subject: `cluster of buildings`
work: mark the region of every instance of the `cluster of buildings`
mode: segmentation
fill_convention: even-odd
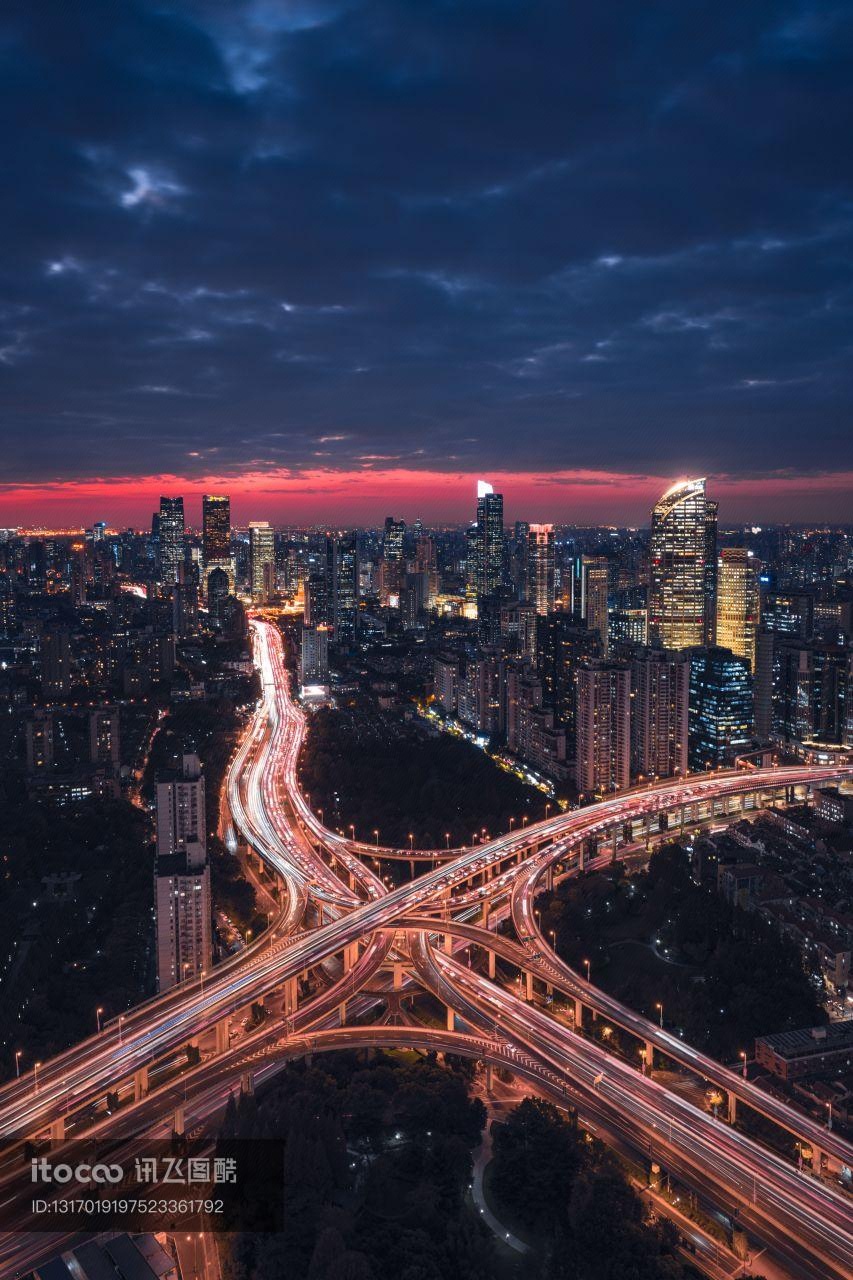
[[[846,691],[853,678],[851,651],[849,545],[836,580],[817,582],[793,595],[800,605],[791,608],[788,590],[768,588],[777,575],[749,545],[720,545],[717,504],[707,497],[704,479],[674,484],[653,507],[648,542],[638,548],[630,531],[585,550],[577,537],[558,539],[554,526],[516,524],[512,535],[498,536],[504,501],[483,483],[469,535],[467,591],[475,606],[478,631],[435,657],[434,701],[441,714],[500,744],[535,771],[573,784],[581,794],[598,795],[624,787],[637,778],[666,776],[725,765],[763,745],[796,751],[846,749],[853,743],[853,719]],[[808,612],[804,600],[822,601],[822,610]],[[794,618],[803,621],[797,638],[790,636]]]

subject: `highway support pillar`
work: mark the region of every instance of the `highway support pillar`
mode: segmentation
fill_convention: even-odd
[[[185,1131],[185,1111],[183,1105],[178,1105],[175,1110],[173,1121],[173,1133],[177,1136],[182,1136]]]
[[[351,971],[358,959],[358,941],[350,944],[345,948],[343,960],[344,970],[347,973]]]
[[[493,1085],[493,1069],[491,1064],[486,1064],[485,1079],[485,1088],[487,1093],[491,1093]]]
[[[403,983],[403,967],[402,963],[396,962],[393,965],[393,990],[398,991],[402,989]]]
[[[254,1077],[252,1071],[246,1071],[241,1075],[240,1088],[241,1094],[245,1096],[252,1096],[254,1093]]]
[[[581,1031],[583,1027],[583,1004],[579,999],[575,999],[574,1004],[574,1026],[576,1031]]]
[[[346,1008],[347,1002],[345,998],[339,1005],[339,1010],[340,1026],[342,1027],[346,1025]]]
[[[446,1008],[446,1029],[452,1032],[455,1028],[455,1011],[449,1004]]]
[[[488,967],[487,972],[490,979],[494,980],[496,975],[496,955],[494,951],[490,950],[487,953],[487,959]]]
[[[63,1115],[50,1123],[49,1134],[50,1142],[62,1142],[65,1137],[65,1119]]]
[[[586,861],[586,848],[585,841],[581,840],[578,847],[578,868],[581,872],[585,869]]]
[[[133,1101],[138,1101],[145,1097],[148,1091],[149,1083],[149,1069],[146,1065],[136,1071],[133,1076]]]
[[[448,932],[443,935],[443,949],[445,953],[450,954],[452,953],[452,946],[453,942],[452,935]]]
[[[218,1055],[227,1052],[230,1044],[230,1018],[226,1016],[217,1023],[215,1029],[215,1050]]]
[[[296,977],[292,977],[287,979],[284,985],[284,1012],[287,1017],[296,1012],[298,1005],[298,983]]]
[[[643,1060],[644,1066],[644,1074],[651,1076],[654,1064],[654,1044],[650,1041],[646,1041],[644,1048],[644,1056]]]
[[[525,994],[525,998],[528,1002],[532,1002],[533,996],[533,974],[529,971],[525,971],[524,974]]]
[[[551,863],[546,872],[544,878],[544,886],[547,891],[553,891],[554,879],[554,867]]]
[[[735,1094],[730,1091],[727,1096],[728,1098],[728,1122],[733,1125],[735,1123],[737,1114],[737,1098]]]
[[[480,923],[484,928],[488,928],[489,926],[490,904],[488,900],[484,899],[481,905],[480,914]]]

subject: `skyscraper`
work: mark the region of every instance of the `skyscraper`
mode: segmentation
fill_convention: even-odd
[[[752,740],[754,711],[752,680],[747,660],[721,647],[698,647],[691,650],[688,725],[689,762],[691,769],[698,770],[732,763],[736,755],[748,749]]]
[[[706,629],[706,593],[708,582],[706,568],[709,528],[704,478],[676,483],[664,494],[652,511],[651,524],[650,559],[649,639],[674,650],[704,644]]]
[[[555,545],[553,524],[530,524],[528,534],[528,570],[527,597],[539,615],[546,615],[554,610],[555,598]]]
[[[223,564],[229,560],[231,555],[230,538],[231,523],[230,518],[230,500],[229,496],[203,495],[203,529],[202,552],[205,565]]]
[[[275,536],[273,528],[268,521],[255,521],[249,523],[250,578],[252,597],[260,602],[268,602],[274,589],[275,561]]]
[[[718,502],[706,499],[705,524],[705,559],[704,590],[705,594],[704,633],[704,642],[707,647],[716,644],[717,600],[717,552]]]
[[[473,584],[478,598],[495,594],[502,584],[503,574],[503,495],[494,492],[492,485],[480,479],[477,486],[477,508],[474,569]]]
[[[159,554],[159,579],[162,584],[169,586],[177,583],[179,575],[179,566],[183,563],[185,527],[184,520],[184,505],[182,497],[169,497],[161,496],[158,522],[159,532],[158,538]]]
[[[716,638],[719,645],[746,659],[754,674],[756,663],[756,647],[760,608],[760,588],[759,584],[760,564],[746,548],[722,548],[718,559],[717,580],[717,609]]]
[[[626,788],[630,782],[631,709],[630,672],[627,665],[592,659],[582,663],[577,674],[577,736],[576,785],[581,793],[600,794]]]
[[[351,643],[356,636],[359,599],[357,537],[353,534],[336,534],[326,540],[326,571],[331,609],[331,619],[336,643]]]
[[[235,568],[231,548],[230,498],[226,496],[212,495],[204,495],[202,504],[203,524],[202,551],[204,597],[210,598],[210,576],[216,568],[227,574],[230,593],[235,593]]]
[[[583,556],[581,562],[581,615],[585,620],[589,628],[597,633],[601,641],[602,653],[606,656],[608,649],[608,611],[609,561],[604,556]]]
[[[636,653],[631,660],[631,739],[632,773],[646,777],[667,777],[688,771],[688,718],[690,661],[688,653],[648,648]]]

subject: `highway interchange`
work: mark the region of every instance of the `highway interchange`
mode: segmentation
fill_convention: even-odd
[[[459,957],[491,950],[523,973],[608,1018],[683,1067],[765,1114],[841,1167],[853,1165],[853,1150],[843,1140],[611,998],[560,962],[539,929],[534,898],[554,865],[573,875],[589,845],[666,810],[683,819],[760,792],[818,784],[843,775],[843,770],[799,767],[691,777],[625,793],[462,850],[435,851],[418,877],[391,890],[370,865],[373,859],[412,854],[349,840],[325,827],[299,789],[297,771],[306,715],[291,697],[280,634],[272,624],[256,618],[252,625],[255,656],[262,680],[262,700],[231,762],[226,783],[228,806],[239,833],[281,880],[281,910],[261,938],[198,981],[186,983],[139,1006],[94,1036],[41,1066],[37,1084],[31,1072],[0,1089],[0,1137],[15,1140],[47,1130],[126,1132],[134,1122],[149,1131],[170,1119],[175,1103],[169,1084],[157,1088],[152,1063],[173,1060],[187,1044],[217,1036],[218,1054],[208,1054],[181,1082],[205,1093],[209,1115],[253,1064],[260,1080],[290,1057],[351,1045],[409,1045],[468,1053],[483,1061],[506,1065],[544,1094],[570,1104],[604,1136],[614,1134],[731,1213],[799,1276],[853,1277],[853,1201],[836,1185],[805,1173],[637,1069],[601,1048]],[[401,1025],[353,1026],[383,1008],[382,991],[418,982],[449,1009],[447,1029]],[[229,1023],[262,1000],[271,1012],[254,1049],[228,1033]],[[8,1236],[0,1244],[4,1274],[21,1274],[38,1251],[29,1237]],[[118,1085],[126,1089],[127,1101],[111,1118],[98,1108],[107,1091]],[[319,977],[308,997],[300,996],[298,982],[311,973]],[[518,942],[489,931],[509,918]]]

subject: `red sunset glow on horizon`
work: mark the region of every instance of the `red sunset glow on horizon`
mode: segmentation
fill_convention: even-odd
[[[256,472],[198,477],[155,475],[7,486],[0,493],[0,526],[48,524],[84,525],[100,518],[115,526],[147,527],[162,494],[184,495],[188,524],[198,524],[203,493],[230,493],[234,524],[258,518],[291,525],[327,524],[376,526],[390,513],[411,520],[419,516],[427,523],[464,523],[472,517],[477,479],[486,477],[505,498],[506,519],[548,520],[555,523],[645,525],[652,505],[678,475],[642,475],[589,470],[552,472],[447,472],[406,469],[363,469],[348,471],[317,469],[303,472]],[[837,472],[802,477],[779,472],[749,478],[708,475],[708,493],[720,501],[722,522],[850,521],[853,472]]]

